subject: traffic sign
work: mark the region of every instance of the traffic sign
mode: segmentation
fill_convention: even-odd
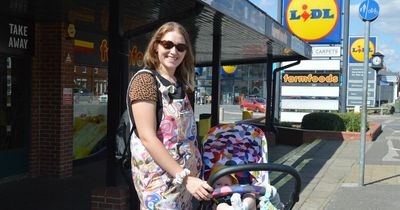
[[[365,21],[373,21],[378,17],[379,13],[379,5],[376,1],[372,0],[366,0],[362,2],[359,7],[359,14],[362,20]]]

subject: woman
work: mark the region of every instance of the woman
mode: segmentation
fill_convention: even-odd
[[[193,195],[197,200],[207,200],[211,198],[212,187],[198,177],[202,166],[200,154],[197,147],[197,137],[196,125],[193,111],[185,91],[194,89],[194,59],[188,34],[180,24],[173,22],[168,22],[161,26],[152,37],[145,53],[144,62],[146,68],[155,70],[156,80],[151,74],[143,73],[135,76],[129,88],[129,96],[138,136],[132,135],[131,142],[133,179],[141,204],[141,209],[191,209],[191,200]],[[157,91],[161,92],[163,111],[163,116],[157,128],[156,118]],[[160,88],[157,90],[157,82]]]

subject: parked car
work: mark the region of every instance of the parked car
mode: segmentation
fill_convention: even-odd
[[[242,110],[246,108],[248,110],[254,111],[257,112],[265,112],[266,110],[266,100],[263,98],[244,98],[240,107]]]
[[[93,93],[86,89],[74,89],[73,93],[74,101],[75,103],[79,103],[83,102],[92,103],[94,98]]]
[[[107,103],[108,101],[108,94],[107,93],[103,93],[103,94],[99,96],[99,102],[102,103]]]

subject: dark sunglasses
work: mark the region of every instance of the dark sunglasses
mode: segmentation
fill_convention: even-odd
[[[183,52],[186,51],[187,47],[186,44],[178,43],[180,44],[175,44],[171,41],[165,40],[161,40],[157,42],[162,45],[164,48],[169,50],[173,48],[174,46],[179,52]]]

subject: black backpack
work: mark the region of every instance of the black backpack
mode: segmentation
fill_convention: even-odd
[[[131,162],[130,139],[133,132],[137,135],[137,131],[134,122],[134,120],[130,104],[129,95],[127,90],[126,103],[127,107],[121,116],[119,124],[116,131],[116,144],[115,157],[117,160],[121,169],[126,172],[131,169]],[[130,87],[131,83],[136,76],[141,73],[150,73],[154,78],[156,82],[157,88],[157,100],[156,107],[157,129],[159,126],[161,121],[162,115],[162,99],[161,94],[158,90],[159,88],[158,73],[152,70],[142,69],[137,72],[131,79],[128,88]],[[130,124],[132,120],[133,125],[132,126],[132,130]]]

